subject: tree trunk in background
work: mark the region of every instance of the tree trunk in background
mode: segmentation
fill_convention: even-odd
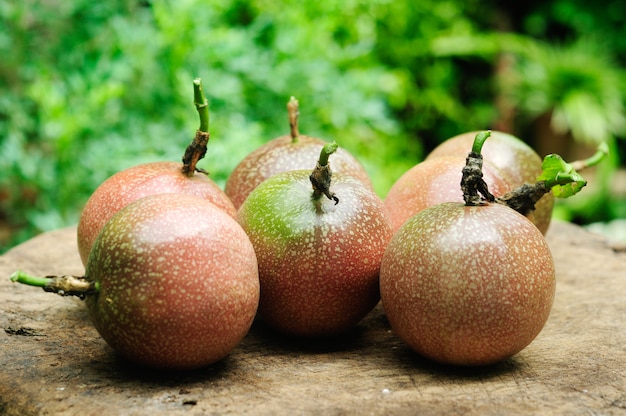
[[[512,69],[515,64],[515,55],[508,53],[501,53],[497,58],[495,64],[495,81],[497,86],[495,95],[494,104],[498,112],[498,117],[493,125],[493,129],[508,133],[515,135],[515,125],[516,107],[512,100],[508,98],[508,93],[511,89],[511,83],[513,82],[511,78]]]
[[[494,105],[498,113],[498,117],[492,126],[494,130],[497,130],[515,135],[514,129],[515,123],[516,107],[513,101],[509,97],[509,93],[512,89],[514,81],[512,74],[512,70],[515,64],[515,57],[512,53],[502,52],[496,57],[494,67],[495,91]],[[508,32],[512,31],[512,27],[509,10],[500,7],[495,10],[493,23],[496,30],[500,32]]]

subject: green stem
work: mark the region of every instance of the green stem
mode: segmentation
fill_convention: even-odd
[[[558,185],[566,185],[576,181],[577,177],[569,173],[558,172],[554,178],[545,181],[545,187],[552,188]]]
[[[325,166],[327,165],[329,160],[329,156],[337,151],[338,147],[337,143],[333,141],[332,143],[328,143],[324,145],[320,153],[319,161],[318,162],[320,166]]]
[[[324,145],[320,153],[320,156],[315,168],[309,177],[313,188],[313,193],[312,197],[314,201],[319,201],[322,195],[324,195],[329,199],[334,200],[336,205],[340,200],[330,190],[332,171],[329,162],[329,156],[337,151],[338,147],[337,142],[332,142]]]
[[[10,281],[37,287],[44,287],[48,285],[50,281],[50,279],[46,277],[34,276],[28,274],[22,271],[15,271],[10,277]]]
[[[298,100],[292,96],[287,104],[288,115],[290,127],[290,134],[292,139],[292,143],[297,142],[300,135],[298,127],[299,105]]]
[[[49,276],[43,277],[31,275],[22,271],[16,271],[10,276],[10,280],[14,282],[41,288],[45,291],[55,293],[64,296],[76,296],[83,299],[88,295],[93,294],[99,291],[99,285],[95,282],[90,282],[83,277],[71,276],[67,275],[63,276]]]
[[[206,155],[207,145],[210,138],[209,129],[209,117],[208,102],[204,95],[200,78],[193,79],[194,95],[194,104],[198,112],[200,120],[200,126],[196,133],[194,138],[186,149],[182,159],[183,164],[182,171],[184,175],[191,177],[196,172],[208,173],[197,167],[197,163]]]
[[[482,150],[482,148],[485,142],[491,135],[491,130],[486,130],[488,131],[479,132],[476,136],[474,140],[471,152],[477,154],[481,154]]]
[[[602,142],[599,146],[596,152],[590,157],[586,159],[582,160],[575,161],[570,163],[575,171],[579,171],[589,167],[595,166],[605,158],[609,154],[609,150],[607,142]]]
[[[202,132],[209,133],[209,120],[208,101],[205,96],[202,87],[202,83],[200,78],[193,79],[194,93],[194,103],[198,112],[200,120],[200,126],[198,130]]]

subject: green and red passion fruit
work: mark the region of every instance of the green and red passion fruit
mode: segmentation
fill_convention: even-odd
[[[194,369],[214,363],[228,354],[248,332],[257,310],[259,298],[258,270],[254,248],[244,231],[234,219],[209,201],[195,196],[169,193],[150,195],[131,203],[119,211],[104,225],[90,253],[85,277],[57,276],[38,277],[19,271],[10,276],[12,281],[40,287],[46,291],[68,296],[77,296],[85,300],[91,321],[104,340],[122,356],[133,362],[155,368],[181,370]]]
[[[98,291],[85,299],[91,321],[106,342],[123,356],[134,362],[157,368],[186,369],[197,368],[213,363],[227,355],[247,333],[257,310],[259,295],[259,284],[256,258],[253,246],[245,233],[234,219],[213,204],[201,198],[179,194],[157,194],[140,199],[123,208],[108,221],[96,240],[86,268],[86,279],[98,286]]]
[[[200,118],[200,126],[191,142],[184,153],[182,163],[168,162],[156,162],[139,165],[117,173],[106,180],[96,189],[87,202],[80,217],[77,230],[77,240],[80,257],[83,265],[87,265],[88,256],[95,240],[103,226],[115,213],[128,204],[145,196],[160,193],[180,193],[198,196],[206,199],[222,209],[234,218],[236,214],[235,208],[225,192],[207,176],[206,172],[196,167],[197,162],[204,157],[209,139],[208,123],[209,117],[207,100],[204,96],[200,78],[193,81],[194,93],[194,102]]]
[[[464,365],[483,365],[495,363],[516,354],[533,341],[545,324],[552,306],[555,292],[555,271],[552,256],[543,235],[527,218],[507,207],[497,204],[466,206],[461,203],[443,203],[426,209],[409,219],[394,236],[387,248],[381,265],[380,280],[381,299],[389,322],[394,332],[419,354],[442,363]]]
[[[449,202],[431,206],[419,212],[407,220],[394,235],[386,250],[381,264],[380,277],[381,300],[391,327],[412,349],[424,356],[442,363],[461,365],[488,365],[512,356],[532,342],[542,329],[550,313],[555,293],[555,271],[552,256],[546,241],[539,229],[524,216],[505,205],[501,205],[489,191],[482,174],[482,156],[479,151],[490,132],[478,134],[462,172],[461,189],[465,203]]]
[[[294,170],[312,170],[315,166],[315,162],[326,142],[319,138],[299,134],[298,128],[298,101],[292,96],[287,105],[290,122],[291,131],[290,135],[280,136],[266,143],[252,152],[241,161],[230,174],[225,186],[225,192],[238,210],[250,192],[266,179],[278,173]],[[361,181],[367,186],[372,188],[371,181],[365,169],[355,157],[343,148],[338,148],[333,158],[333,171],[351,176]]]
[[[250,238],[257,254],[261,292],[258,316],[270,327],[289,334],[310,337],[335,335],[353,327],[372,310],[379,300],[379,268],[384,251],[392,234],[381,199],[359,180],[338,173],[332,175],[332,187],[322,185],[323,191],[316,187],[325,180],[312,181],[310,169],[277,174],[264,181],[253,190],[239,210],[238,220]],[[328,145],[321,150],[330,152],[325,156],[335,151]],[[320,162],[317,167],[329,165]]]

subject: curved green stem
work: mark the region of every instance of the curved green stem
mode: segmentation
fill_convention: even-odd
[[[338,145],[334,140],[333,142],[325,144],[322,149],[320,153],[319,161],[318,162],[320,166],[325,166],[328,164],[329,156],[337,151],[338,147]]]
[[[194,138],[186,149],[182,159],[183,165],[182,170],[183,174],[192,177],[196,171],[206,173],[208,172],[196,167],[197,163],[205,156],[207,149],[207,145],[210,138],[209,129],[209,117],[208,102],[204,95],[200,78],[193,79],[194,95],[194,103],[198,112],[200,120],[200,126],[196,133]]]
[[[485,142],[491,135],[491,130],[486,130],[488,131],[479,132],[475,137],[471,151],[472,153],[481,154],[482,148]]]
[[[338,148],[337,143],[333,141],[332,143],[328,143],[324,145],[320,153],[319,159],[314,170],[309,177],[313,188],[313,193],[312,197],[314,201],[319,201],[322,195],[324,195],[329,199],[334,200],[336,205],[340,200],[330,190],[332,171],[329,163],[329,156],[334,153],[335,153]]]
[[[93,294],[99,291],[99,285],[95,282],[90,282],[83,277],[71,276],[67,275],[63,276],[49,276],[43,277],[31,275],[22,271],[16,271],[10,276],[10,280],[14,282],[41,288],[45,291],[55,293],[64,296],[76,296],[83,299],[88,295]]]
[[[595,153],[590,157],[586,159],[582,160],[575,161],[570,163],[574,171],[579,171],[589,167],[595,166],[605,158],[609,153],[609,148],[607,142],[602,142],[598,147]]]

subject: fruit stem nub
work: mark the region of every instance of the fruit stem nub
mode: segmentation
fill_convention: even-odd
[[[299,104],[297,99],[293,96],[291,96],[287,104],[288,115],[290,127],[290,134],[292,139],[292,143],[297,142],[300,134],[298,128]]]
[[[63,276],[48,276],[44,277],[34,276],[21,271],[15,271],[10,277],[11,281],[37,287],[41,287],[44,291],[49,292],[56,293],[63,296],[76,296],[83,299],[88,295],[93,294],[99,291],[99,287],[97,283],[88,281],[83,277],[71,276],[67,275]]]
[[[183,163],[182,173],[188,176],[193,176],[195,172],[199,172],[207,174],[205,170],[201,169],[196,166],[197,162],[205,156],[207,149],[207,145],[210,138],[209,129],[209,117],[208,102],[204,95],[200,78],[193,79],[194,95],[194,103],[198,112],[200,120],[200,125],[193,140],[188,146],[182,159]]]
[[[466,206],[472,206],[483,205],[485,200],[492,202],[496,199],[489,191],[486,183],[483,178],[482,165],[483,167],[483,158],[481,153],[484,142],[490,137],[491,131],[488,130],[477,134],[474,140],[472,148],[466,159],[466,164],[462,170],[461,188]]]
[[[319,201],[322,195],[324,195],[329,199],[335,201],[335,205],[338,204],[339,200],[334,193],[330,191],[332,172],[329,162],[329,156],[334,153],[335,153],[338,148],[337,143],[333,141],[332,143],[328,143],[324,145],[320,153],[320,156],[315,168],[309,177],[313,188],[313,193],[312,197],[314,201]]]

